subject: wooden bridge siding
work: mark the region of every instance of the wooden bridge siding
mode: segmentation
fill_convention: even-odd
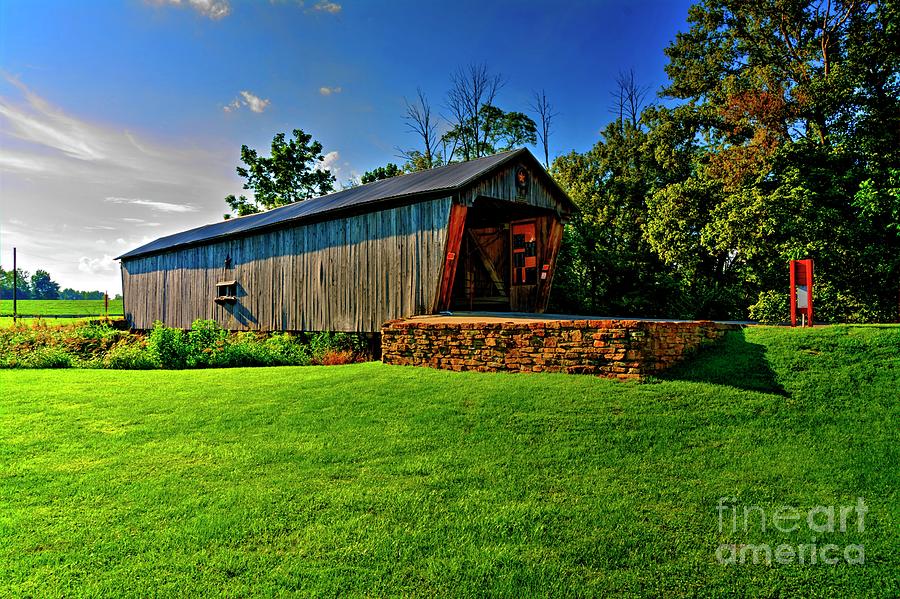
[[[256,235],[123,261],[123,282],[126,316],[135,328],[150,328],[156,319],[170,326],[186,328],[197,318],[212,319],[230,329],[379,331],[385,321],[430,311],[436,300],[446,243],[451,198],[443,198],[350,217],[261,233]],[[234,279],[238,284],[238,302],[232,307],[214,303],[216,282]],[[224,258],[231,255],[233,268],[223,273]]]
[[[523,199],[517,199],[515,175],[520,165],[515,163],[491,175],[486,176],[464,190],[460,194],[460,201],[471,207],[477,197],[483,196],[511,201],[516,201],[535,206],[549,209],[564,215],[569,212],[565,205],[554,197],[554,192],[549,188],[544,186],[535,175],[535,171],[526,164],[522,164],[529,173],[529,183],[528,190]]]

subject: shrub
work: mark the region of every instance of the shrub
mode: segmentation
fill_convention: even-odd
[[[264,342],[257,338],[257,334],[249,332],[241,332],[232,336],[229,343],[226,347],[221,366],[239,367],[244,366],[266,366],[273,365],[270,354],[266,349]]]
[[[351,334],[340,332],[320,332],[308,336],[308,343],[313,364],[324,364],[326,354],[333,353],[346,353],[351,355],[350,362],[355,361],[355,356],[364,352],[367,346],[365,339],[361,335]]]
[[[760,292],[757,303],[749,307],[749,318],[764,324],[782,324],[790,321],[790,312],[789,293],[785,292],[772,291]]]
[[[827,281],[814,281],[813,292],[814,322],[823,323],[870,323],[888,319],[887,315],[879,313],[876,308],[846,291],[840,290]],[[767,291],[760,293],[758,302],[749,308],[750,319],[766,324],[784,324],[790,322],[790,301],[789,292]]]
[[[125,334],[105,324],[96,323],[58,327],[54,336],[57,342],[65,347],[70,354],[80,359],[89,361],[96,358],[100,358],[114,346]]]
[[[214,320],[198,320],[192,323],[191,329],[188,334],[188,343],[189,347],[187,361],[188,367],[196,367],[219,366],[228,365],[223,363],[227,358],[227,349],[229,333],[225,330]]]
[[[63,349],[56,347],[42,347],[32,351],[26,356],[22,360],[19,365],[28,368],[67,368],[72,366],[72,357]]]
[[[170,369],[216,367],[302,365],[316,364],[331,365],[355,362],[364,354],[367,345],[364,336],[345,333],[325,333],[305,334],[244,332],[230,333],[212,320],[196,320],[188,332],[157,322],[146,338],[140,333],[117,330],[104,323],[52,326],[41,324],[36,326],[20,325],[0,330],[0,368],[27,367],[39,368],[64,367],[126,369],[166,368]]]
[[[156,321],[148,339],[148,349],[153,359],[164,368],[171,369],[178,369],[185,368],[188,364],[188,359],[191,353],[190,343],[185,340],[185,336],[182,330],[164,326],[161,322]]]
[[[265,340],[266,348],[274,362],[281,365],[308,365],[312,362],[312,358],[310,346],[297,337],[287,333],[274,333]]]
[[[356,361],[356,357],[353,352],[342,350],[326,350],[319,361],[319,364],[327,366],[351,364]]]
[[[122,342],[110,349],[103,359],[102,364],[103,368],[116,369],[128,369],[141,370],[157,368],[161,365],[154,359],[154,355],[146,348],[139,344]]]
[[[890,319],[887,315],[879,314],[877,310],[872,304],[861,300],[849,292],[837,288],[826,281],[814,282],[813,290],[814,300],[814,321],[819,322],[842,323],[869,323]]]

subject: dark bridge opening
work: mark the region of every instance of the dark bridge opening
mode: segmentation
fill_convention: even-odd
[[[524,204],[481,197],[468,209],[460,243],[449,309],[457,311],[488,311],[541,312],[545,309],[556,255],[561,240],[562,226],[555,212]]]

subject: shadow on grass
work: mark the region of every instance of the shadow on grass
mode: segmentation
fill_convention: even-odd
[[[740,389],[772,393],[786,396],[788,394],[778,382],[775,374],[765,357],[766,349],[764,345],[747,342],[744,330],[728,332],[720,342],[701,350],[691,358],[659,375],[660,380],[676,380],[709,383],[728,386]]]

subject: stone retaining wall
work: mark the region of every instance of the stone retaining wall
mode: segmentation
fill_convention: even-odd
[[[382,361],[387,364],[425,366],[453,370],[580,373],[625,379],[638,378],[660,372],[685,358],[701,346],[714,342],[730,330],[738,330],[740,326],[708,321],[676,322],[624,320],[582,320],[488,323],[431,323],[425,320],[390,320],[382,329]]]

